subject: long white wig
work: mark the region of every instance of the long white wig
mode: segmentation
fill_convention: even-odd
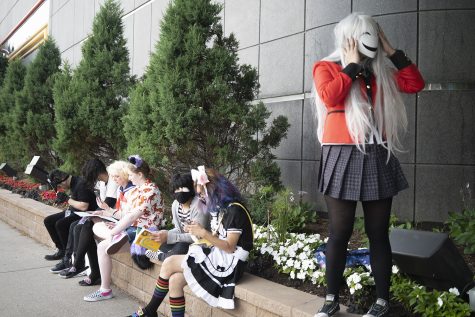
[[[368,140],[371,132],[371,125],[375,126],[381,140],[385,139],[387,143],[382,145],[388,149],[388,159],[391,152],[403,150],[398,135],[399,130],[407,130],[407,119],[405,107],[395,81],[394,70],[385,64],[383,51],[381,45],[378,45],[376,57],[371,60],[371,64],[377,87],[374,103],[374,117],[371,113],[371,104],[363,97],[360,85],[356,81],[352,86],[350,92],[345,101],[345,109],[346,123],[353,140],[360,151],[365,152],[365,144]],[[344,69],[346,65],[344,57],[343,48],[348,38],[358,39],[363,33],[378,34],[378,25],[372,17],[358,13],[352,13],[337,24],[334,30],[335,46],[335,51],[321,60],[335,62],[340,61]],[[318,139],[322,145],[324,123],[327,115],[327,109],[316,91],[315,85],[313,85],[313,94],[315,98],[317,122],[317,133]]]

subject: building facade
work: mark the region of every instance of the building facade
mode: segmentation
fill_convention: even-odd
[[[317,179],[320,151],[315,132],[316,126],[311,98],[312,77],[311,73],[314,62],[329,54],[333,47],[332,30],[337,22],[351,12],[364,12],[374,16],[383,28],[393,46],[402,49],[419,67],[426,81],[426,88],[421,93],[405,97],[410,129],[402,141],[407,151],[398,155],[411,188],[394,198],[393,210],[400,219],[415,221],[445,221],[448,212],[461,210],[468,205],[473,206],[475,179],[475,38],[475,2],[469,0],[218,0],[224,6],[221,13],[225,34],[234,33],[240,44],[240,62],[252,65],[258,69],[261,88],[259,97],[276,117],[281,114],[287,116],[291,125],[287,138],[275,152],[284,184],[298,191],[306,192],[304,199],[314,203],[318,210],[325,211],[324,199],[317,190]],[[91,29],[94,16],[103,0],[11,0],[0,2],[0,41],[5,42],[10,34],[38,2],[44,2],[48,7],[48,34],[55,39],[62,53],[62,57],[74,66],[81,60],[81,46]],[[138,76],[142,75],[149,61],[149,56],[159,38],[160,22],[170,0],[120,0],[124,13],[123,20],[130,53],[130,70]],[[34,52],[27,55],[26,59],[32,58]]]

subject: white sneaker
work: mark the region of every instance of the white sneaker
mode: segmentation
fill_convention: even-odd
[[[84,300],[90,302],[100,301],[110,299],[114,297],[112,291],[113,290],[111,290],[104,292],[100,289],[88,295],[84,296]]]
[[[159,250],[157,251],[146,250],[145,253],[145,254],[149,259],[154,260],[160,260],[160,255],[164,253],[163,252]]]

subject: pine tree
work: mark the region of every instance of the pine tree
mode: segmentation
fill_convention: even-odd
[[[73,171],[78,171],[83,162],[90,157],[97,157],[106,160],[118,158],[120,152],[125,146],[122,121],[124,101],[128,98],[128,93],[133,82],[130,76],[129,57],[123,32],[122,11],[116,1],[107,0],[101,8],[93,21],[92,33],[82,46],[82,59],[77,67],[71,74],[70,83],[66,84],[61,82],[67,74],[58,77],[57,83],[60,94],[55,92],[56,123],[57,137],[54,143],[54,148],[65,162],[64,168]],[[62,95],[63,100],[57,99],[56,95]]]
[[[285,136],[289,125],[285,117],[279,116],[269,125],[265,124],[270,115],[262,103],[251,104],[257,94],[259,86],[256,70],[248,65],[239,65],[237,54],[238,44],[233,35],[225,38],[219,19],[220,6],[209,0],[175,0],[168,8],[162,21],[160,37],[143,80],[133,91],[128,114],[124,118],[125,132],[129,153],[140,153],[169,177],[175,168],[203,165],[216,168],[239,183],[240,187],[245,190],[250,184],[269,183],[279,186],[280,171],[274,162],[271,149],[276,147]]]
[[[8,64],[8,58],[6,57],[2,54],[0,54],[0,87],[2,86],[6,71]]]
[[[54,108],[52,88],[55,74],[59,71],[59,67],[61,63],[61,55],[53,39],[48,39],[38,50],[36,57],[29,65],[26,73],[24,87],[17,97],[15,111],[13,115],[13,119],[15,127],[15,135],[18,139],[19,148],[23,146],[23,153],[21,162],[25,167],[33,155],[39,155],[51,167],[55,167],[59,162],[57,157],[52,150],[52,143],[55,136],[54,119]]]
[[[15,101],[16,97],[23,87],[26,68],[18,58],[17,60],[9,62],[5,75],[4,81],[0,91],[0,161],[9,163],[9,165],[19,170],[25,167],[20,162],[23,155],[22,148],[18,146],[19,141],[15,135],[14,117]]]

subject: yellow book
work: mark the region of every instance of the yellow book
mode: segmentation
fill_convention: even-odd
[[[137,233],[136,239],[135,237],[134,243],[152,251],[158,251],[160,247],[160,242],[158,242],[152,239],[153,237],[152,232],[146,229],[142,229],[138,235]]]

